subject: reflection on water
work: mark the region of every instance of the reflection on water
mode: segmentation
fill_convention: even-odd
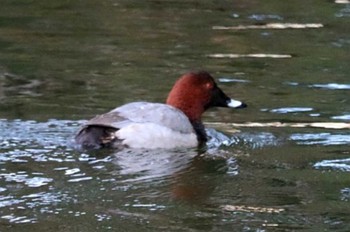
[[[210,58],[228,58],[232,59],[239,58],[272,58],[279,59],[292,58],[292,55],[286,54],[266,54],[260,53],[258,54],[211,54],[207,56]]]
[[[249,19],[253,19],[257,21],[272,20],[283,20],[283,17],[282,17],[278,15],[272,15],[258,14],[254,14],[250,16],[249,15]]]
[[[50,120],[46,122],[0,120],[1,138],[2,137],[0,163],[2,167],[0,173],[0,207],[3,213],[1,219],[10,224],[25,223],[39,223],[54,215],[57,220],[68,215],[81,221],[93,217],[96,222],[107,223],[106,228],[115,228],[110,224],[121,217],[128,221],[145,220],[154,222],[156,227],[162,227],[162,220],[159,216],[168,218],[175,213],[186,214],[189,204],[198,207],[209,203],[210,207],[194,214],[202,219],[215,218],[220,208],[224,213],[222,220],[246,220],[252,212],[259,215],[261,221],[268,220],[266,227],[274,223],[282,228],[284,224],[271,219],[269,215],[278,213],[283,221],[295,220],[302,224],[301,219],[296,215],[291,218],[283,213],[286,209],[283,205],[279,207],[273,205],[265,207],[254,204],[237,204],[231,200],[226,203],[228,191],[233,191],[235,198],[239,199],[246,194],[250,195],[249,187],[251,167],[250,161],[246,165],[244,160],[249,160],[252,151],[283,147],[287,141],[271,132],[247,132],[223,133],[208,127],[207,132],[210,138],[206,151],[188,150],[160,151],[125,150],[117,153],[107,150],[84,152],[74,151],[69,142],[82,121]],[[311,146],[315,144],[336,146],[340,144],[348,144],[349,138],[345,133],[294,133],[289,137],[293,141]],[[347,170],[349,159],[315,162],[315,169]],[[275,191],[289,185],[283,180],[278,181],[274,178],[272,186],[279,186]],[[231,190],[224,189],[221,185],[223,178],[228,186]],[[346,199],[345,189],[341,199]],[[265,188],[258,183],[257,188]],[[176,202],[183,203],[184,208]]]
[[[27,121],[17,120],[9,121],[5,119],[0,119],[0,128],[2,140],[1,143],[1,148],[4,149],[23,148],[24,157],[26,152],[31,153],[40,156],[41,153],[46,152],[53,151],[63,146],[68,146],[69,142],[66,137],[67,134],[73,134],[80,123],[80,122],[57,120],[53,119],[46,122]],[[39,150],[34,149],[37,148],[39,145]],[[13,150],[9,150],[10,154]],[[6,154],[1,157],[6,157]]]
[[[349,0],[335,0],[335,3],[344,4],[349,4],[350,2]]]
[[[124,150],[114,154],[112,162],[116,164],[120,169],[119,173],[122,175],[131,175],[133,178],[123,180],[123,182],[134,181],[150,181],[161,178],[166,178],[188,167],[192,161],[194,157],[198,155],[198,151],[186,151],[176,150],[172,151],[156,150],[138,150],[140,151],[132,150]]]
[[[350,44],[350,39],[346,39],[340,38],[341,39],[337,39],[337,41],[332,43],[332,45],[336,47],[341,48],[345,46],[349,46]]]
[[[31,177],[25,172],[19,172],[15,173],[4,173],[0,174],[0,178],[1,177],[5,180],[3,181],[9,182],[22,183],[28,187],[39,187],[44,186],[53,181],[51,178],[40,177],[36,176]],[[37,175],[44,175],[41,173],[34,173]]]
[[[238,162],[231,152],[219,148],[236,148],[235,154],[239,155],[241,149],[253,149],[277,145],[276,138],[272,133],[236,133],[232,136],[225,135],[218,131],[210,128],[206,129],[210,137],[206,151],[184,150],[165,151],[161,150],[131,150],[127,149],[116,153],[108,150],[96,151],[85,153],[74,151],[69,141],[81,123],[77,121],[70,121],[50,120],[46,122],[25,121],[17,120],[13,121],[1,120],[0,125],[2,137],[0,163],[2,167],[0,174],[0,208],[4,209],[2,218],[10,223],[37,223],[40,217],[35,213],[39,211],[41,215],[60,215],[71,214],[78,218],[88,214],[87,210],[76,210],[74,205],[82,199],[92,201],[95,194],[90,196],[83,193],[93,186],[98,186],[95,193],[107,201],[115,191],[122,193],[145,188],[149,185],[167,186],[170,197],[175,200],[196,204],[206,202],[217,185],[216,181],[208,179],[208,175],[226,175],[231,178],[240,174],[240,168]],[[127,203],[122,207],[137,209],[147,209],[151,211],[165,210],[166,205],[136,201],[132,203]],[[117,209],[111,209],[107,215],[96,213],[97,221],[111,220],[111,215],[121,215]],[[155,197],[162,194],[159,190],[155,190]],[[20,165],[27,168],[21,169],[16,165]],[[67,204],[73,205],[68,208]]]
[[[226,77],[228,78],[219,78],[219,82],[223,83],[238,82],[243,83],[241,82],[246,83],[250,81],[248,80],[238,79],[232,78]]]
[[[211,130],[212,144],[207,144],[210,148],[206,154],[195,150],[176,150],[172,151],[154,150],[124,150],[116,153],[107,150],[99,151],[94,151],[90,154],[84,153],[78,153],[73,150],[69,141],[82,122],[51,120],[45,122],[25,121],[17,120],[13,121],[1,120],[0,124],[2,140],[0,162],[2,166],[0,174],[0,206],[4,213],[1,218],[6,220],[10,223],[34,223],[38,221],[38,215],[31,213],[32,208],[45,214],[58,214],[73,213],[76,217],[85,215],[86,211],[67,211],[65,204],[71,204],[83,197],[80,188],[84,189],[91,185],[99,185],[101,193],[108,189],[112,191],[128,191],[142,187],[147,183],[151,184],[172,182],[171,193],[174,199],[198,202],[201,199],[206,199],[212,187],[206,182],[202,182],[200,176],[211,170],[234,175],[238,175],[238,167],[235,159],[228,152],[222,152],[214,147],[225,143],[229,138],[218,132]],[[158,209],[164,208],[158,204],[133,203],[124,207]],[[22,171],[18,171],[19,164],[26,168]],[[193,178],[198,178],[198,183],[193,183]],[[98,221],[105,220],[100,214]],[[95,174],[100,171],[101,176]],[[81,185],[85,183],[86,187]],[[18,211],[14,209],[23,209]]]
[[[341,200],[345,201],[349,201],[350,199],[350,188],[345,188],[341,190]]]
[[[343,212],[349,212],[349,98],[349,1],[304,1],[302,5],[291,1],[138,1],[134,0],[36,1],[32,2],[4,0],[0,8],[0,119],[0,136],[0,231],[144,231],[349,231],[350,216]],[[227,95],[248,101],[249,107],[244,111],[214,109],[207,112],[204,118],[210,140],[205,148],[174,151],[126,150],[119,153],[110,150],[90,151],[76,151],[70,140],[84,119],[109,110],[124,103],[138,100],[163,102],[176,78],[191,69],[206,69],[218,78]]]
[[[313,108],[307,107],[282,107],[284,108],[271,109],[270,112],[275,113],[285,114],[286,113],[291,113],[306,112],[313,111]]]
[[[277,138],[274,134],[267,132],[262,132],[260,133],[242,133],[236,134],[232,137],[245,144],[245,146],[250,147],[248,148],[255,149],[262,148],[272,146],[276,146],[280,145],[281,140]]]
[[[343,120],[350,121],[350,114],[345,114],[347,115],[333,116],[332,119],[334,119]]]
[[[348,159],[341,159],[329,160],[325,160],[315,163],[314,166],[317,169],[327,169],[345,171],[350,172],[350,158],[346,158]]]
[[[323,145],[327,146],[334,145],[345,145],[350,144],[350,134],[336,133],[304,133],[302,134],[298,133],[296,134],[292,134],[290,137],[291,140],[295,141],[299,144],[308,145]]]
[[[339,10],[340,11],[336,13],[335,16],[340,18],[345,17],[350,17],[350,8],[349,4],[350,6],[349,2],[344,2],[347,3],[343,9]]]
[[[319,88],[329,90],[348,90],[350,89],[350,85],[349,84],[331,83],[327,83],[325,84],[311,84],[307,86],[310,88]],[[286,84],[292,86],[303,86],[300,83],[296,82],[291,82],[287,81]]]
[[[343,84],[333,83],[330,83],[326,84],[314,84],[309,86],[311,87],[320,88],[334,90],[350,90],[350,84]]]
[[[269,24],[257,25],[248,25],[230,26],[232,27],[224,26],[213,26],[212,29],[217,30],[237,30],[256,29],[315,29],[324,27],[324,25],[319,23],[309,23],[305,24],[291,23],[267,23]]]
[[[9,73],[5,72],[3,73],[0,65],[0,100],[6,97],[10,97],[16,95],[21,95],[35,97],[41,96],[41,93],[39,91],[40,87],[44,84],[39,80],[35,79],[29,79],[25,77],[16,75]]]

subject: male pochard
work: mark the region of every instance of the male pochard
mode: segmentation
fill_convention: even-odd
[[[120,148],[124,147],[135,148],[146,148],[153,149],[158,148],[195,147],[207,141],[207,137],[204,126],[201,120],[202,114],[209,108],[215,106],[219,107],[242,108],[246,107],[246,103],[231,99],[217,86],[212,76],[208,73],[204,71],[192,72],[183,75],[177,80],[169,94],[165,104],[144,102],[135,102],[126,104],[116,108],[109,112],[95,117],[86,123],[79,131],[75,138],[76,143],[80,145],[84,148],[100,148],[105,147]]]

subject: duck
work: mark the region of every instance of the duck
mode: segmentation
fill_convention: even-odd
[[[205,128],[202,122],[202,114],[207,110],[212,107],[244,108],[247,106],[244,102],[232,99],[225,94],[218,86],[212,76],[207,71],[193,71],[184,74],[177,80],[169,93],[165,103],[141,102],[134,102],[125,104],[114,109],[106,113],[96,116],[84,124],[77,132],[75,138],[75,143],[80,147],[86,149],[92,149],[109,148],[118,149],[127,148],[160,149],[192,148],[197,147],[203,144],[208,140]]]

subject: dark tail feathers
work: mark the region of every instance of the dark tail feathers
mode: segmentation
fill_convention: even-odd
[[[81,129],[75,138],[75,142],[83,148],[86,149],[97,149],[107,147],[114,147],[115,145],[114,143],[118,140],[115,136],[115,132],[119,129],[108,127],[91,125]]]

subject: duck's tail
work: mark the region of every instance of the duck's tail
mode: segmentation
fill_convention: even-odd
[[[104,147],[111,148],[117,148],[118,140],[116,136],[115,137],[115,132],[119,129],[104,126],[94,125],[89,125],[84,127],[78,132],[78,133],[75,138],[75,142],[80,146],[85,149],[93,149],[106,148]]]

